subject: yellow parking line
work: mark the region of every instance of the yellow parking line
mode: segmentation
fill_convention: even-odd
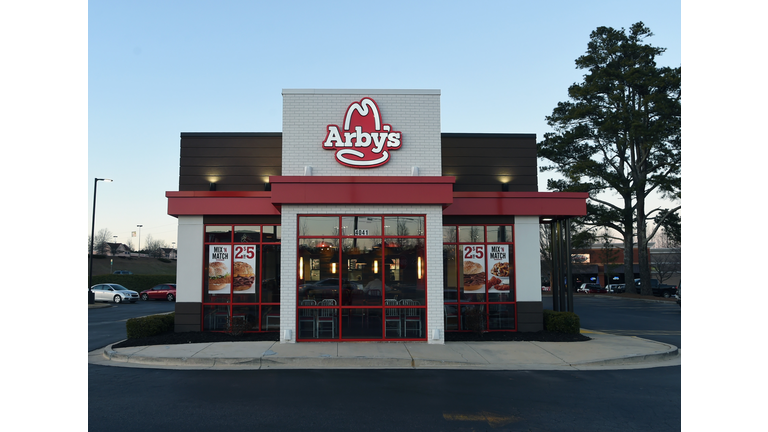
[[[475,414],[447,413],[443,413],[444,420],[455,421],[474,421],[487,422],[490,426],[494,428],[521,420],[522,419],[512,416],[504,416],[495,414],[488,412],[482,412]]]

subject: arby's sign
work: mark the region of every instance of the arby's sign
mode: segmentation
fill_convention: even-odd
[[[347,109],[342,128],[336,125],[328,125],[326,137],[322,144],[323,149],[336,151],[335,156],[336,160],[343,165],[355,168],[372,168],[381,166],[387,163],[391,157],[390,152],[399,149],[402,144],[402,132],[392,130],[391,124],[383,124],[377,104],[373,99],[366,97],[357,102],[351,103]]]

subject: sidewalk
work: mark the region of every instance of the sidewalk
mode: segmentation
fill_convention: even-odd
[[[235,370],[240,369],[454,369],[477,370],[576,370],[631,369],[681,365],[680,350],[674,346],[640,338],[605,334],[582,329],[593,340],[582,342],[449,342],[444,345],[432,345],[421,342],[318,343],[238,342],[148,346],[112,349],[111,345],[89,353],[89,364],[142,368]]]

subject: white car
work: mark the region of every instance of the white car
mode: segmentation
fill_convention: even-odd
[[[91,287],[91,290],[94,294],[94,301],[105,301],[109,302],[112,301],[117,304],[127,301],[134,303],[139,300],[139,294],[135,291],[129,290],[121,285],[112,283],[108,283],[104,284],[98,284]]]

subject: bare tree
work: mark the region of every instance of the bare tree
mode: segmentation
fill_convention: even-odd
[[[681,247],[680,243],[674,236],[669,234],[666,229],[662,229],[654,248],[651,253],[651,266],[653,271],[661,283],[679,273],[681,269]]]
[[[105,255],[110,248],[109,243],[113,238],[113,236],[110,230],[105,227],[97,232],[94,241],[94,252],[101,255]]]
[[[154,257],[158,258],[162,257],[162,248],[168,247],[164,240],[155,240],[149,233],[146,237],[146,246],[144,249],[150,257]]]

